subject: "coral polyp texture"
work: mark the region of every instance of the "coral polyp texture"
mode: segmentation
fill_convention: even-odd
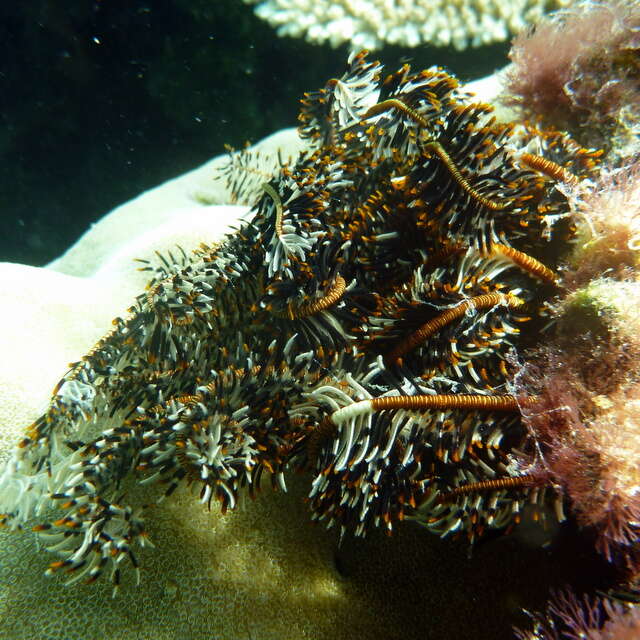
[[[308,474],[311,516],[337,528],[341,535],[362,535],[378,527],[390,532],[402,518],[414,519],[439,536],[458,532],[472,541],[486,529],[502,530],[519,521],[524,506],[544,517],[563,519],[564,485],[539,460],[530,415],[542,400],[525,389],[514,394],[515,349],[535,344],[560,284],[556,267],[575,232],[569,188],[593,173],[600,152],[583,148],[563,134],[495,122],[489,105],[475,102],[440,68],[413,73],[407,64],[384,78],[381,66],[360,53],[352,57],[344,75],[303,98],[300,129],[310,148],[263,183],[251,216],[221,242],[190,254],[173,252],[155,266],[144,262],[152,277],[147,288],[104,337],[60,379],[46,412],[31,424],[0,475],[2,522],[11,527],[33,526],[43,547],[56,555],[47,572],[64,572],[66,582],[93,581],[106,572],[117,586],[123,566],[139,567],[138,547],[149,543],[144,505],[134,500],[136,482],[156,488],[159,501],[188,484],[206,508],[218,502],[223,512],[236,506],[242,491],[254,496],[264,475],[284,490],[290,469]],[[234,170],[229,179],[242,198],[244,177]]]
[[[346,42],[354,49],[378,49],[387,44],[415,47],[425,43],[437,46],[452,46],[459,50],[507,40],[510,35],[518,32],[541,16],[547,10],[566,5],[569,0],[463,0],[453,3],[446,0],[407,0],[400,2],[390,2],[386,0],[347,0],[342,2],[327,0],[243,0],[251,4],[257,4],[256,14],[277,28],[278,34],[282,36],[305,37],[309,42],[328,43],[335,47]]]

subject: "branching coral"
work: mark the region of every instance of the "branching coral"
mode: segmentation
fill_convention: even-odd
[[[486,1],[468,0],[452,3],[446,0],[404,0],[400,2],[390,2],[383,0],[347,0],[342,2],[330,0],[244,0],[249,3],[259,3],[255,13],[277,27],[279,35],[299,37],[303,35],[311,42],[328,42],[334,47],[346,42],[355,50],[365,48],[373,50],[381,48],[385,44],[395,44],[412,47],[425,43],[441,46],[452,46],[459,50],[506,40],[510,34],[518,32],[539,17],[547,9],[566,4],[568,0],[490,0]]]

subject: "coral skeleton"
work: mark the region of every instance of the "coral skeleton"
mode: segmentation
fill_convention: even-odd
[[[546,10],[566,5],[569,0],[484,0],[463,0],[453,3],[446,0],[404,0],[400,2],[390,2],[386,0],[349,0],[341,2],[329,0],[243,0],[251,4],[257,4],[256,14],[276,27],[280,36],[305,37],[309,42],[320,43],[329,42],[334,48],[346,42],[355,50],[364,48],[373,50],[389,44],[413,47],[426,43],[438,46],[452,46],[459,50],[507,40],[511,34],[517,33],[540,17]]]
[[[564,493],[550,473],[532,463],[537,449],[523,415],[540,401],[526,390],[514,394],[510,361],[521,340],[533,341],[559,285],[556,268],[575,232],[567,186],[581,184],[594,173],[600,152],[583,148],[564,134],[495,122],[490,105],[472,102],[453,77],[437,67],[416,73],[406,65],[385,77],[381,65],[360,54],[351,56],[346,73],[303,99],[300,130],[310,149],[262,185],[249,219],[217,245],[163,257],[159,264],[143,263],[152,280],[123,317],[115,318],[111,331],[70,368],[55,387],[49,408],[28,428],[0,476],[1,522],[13,528],[31,525],[45,548],[57,555],[48,572],[64,571],[68,582],[93,581],[106,571],[117,587],[124,562],[139,568],[137,547],[148,544],[144,505],[129,500],[136,482],[157,487],[159,501],[170,496],[180,485],[190,485],[205,506],[218,501],[223,511],[236,507],[241,491],[254,496],[264,475],[283,490],[289,470],[305,471],[310,477],[309,502],[313,518],[348,534],[364,535],[377,526],[389,532],[404,518],[413,519],[440,536],[457,532],[472,541],[486,529],[504,530],[519,521],[524,507],[562,519]],[[240,201],[256,193],[253,181],[244,192],[241,171],[228,174]]]

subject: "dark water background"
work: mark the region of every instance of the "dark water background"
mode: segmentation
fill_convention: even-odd
[[[223,152],[225,143],[239,147],[284,127],[295,126],[299,99],[304,91],[318,89],[331,77],[342,74],[349,50],[310,44],[301,39],[281,38],[241,0],[64,0],[3,0],[0,11],[0,259],[41,266],[56,257],[109,210],[149,188],[186,171]],[[465,80],[486,76],[507,62],[508,43],[460,53],[450,49],[389,47],[375,55],[394,67],[409,59],[415,68],[441,64]]]

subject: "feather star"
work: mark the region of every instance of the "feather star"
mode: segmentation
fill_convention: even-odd
[[[541,318],[544,300],[559,286],[553,268],[573,231],[567,201],[557,184],[578,180],[593,168],[597,155],[561,134],[495,123],[489,105],[473,102],[445,71],[435,68],[415,73],[406,65],[382,80],[382,67],[362,53],[351,57],[346,73],[302,100],[300,133],[309,140],[309,150],[261,187],[251,218],[216,247],[205,246],[155,268],[150,284],[124,317],[57,383],[48,410],[29,427],[0,477],[1,522],[15,528],[38,519],[47,507],[58,507],[60,517],[35,525],[44,546],[57,555],[48,572],[64,569],[70,581],[94,581],[107,569],[117,587],[124,558],[139,566],[133,547],[146,542],[144,507],[126,504],[126,482],[157,483],[161,500],[182,483],[193,485],[205,505],[219,500],[223,511],[234,507],[243,488],[253,495],[265,470],[284,490],[286,472],[292,468],[309,473],[311,517],[360,536],[377,525],[390,531],[399,519],[412,518],[439,535],[460,532],[472,540],[486,528],[504,528],[517,520],[524,503],[554,503],[561,519],[561,504],[545,476],[525,468],[517,452],[531,446],[519,410],[530,399],[510,393],[509,356]],[[245,181],[238,171],[231,179],[240,190]]]

